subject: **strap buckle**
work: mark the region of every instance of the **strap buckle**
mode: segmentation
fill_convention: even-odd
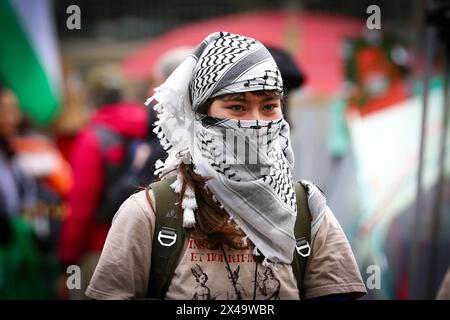
[[[296,249],[299,255],[300,255],[305,258],[309,256],[311,250],[310,245],[306,239],[304,238],[306,237],[303,237],[296,239]]]
[[[158,235],[158,240],[161,245],[167,247],[169,247],[175,244],[177,238],[176,229],[171,228],[167,227],[162,227],[161,230]],[[168,242],[164,242],[163,239],[167,239],[171,241]]]

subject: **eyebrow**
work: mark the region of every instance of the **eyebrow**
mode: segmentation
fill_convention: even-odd
[[[280,99],[280,97],[276,96],[269,96],[265,97],[262,101],[265,101],[263,102],[277,99]]]
[[[246,96],[242,93],[238,94],[233,94],[224,96],[220,98],[220,100],[225,101],[246,101],[245,97]]]

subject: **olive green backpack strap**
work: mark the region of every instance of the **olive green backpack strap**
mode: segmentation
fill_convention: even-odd
[[[156,219],[152,244],[151,263],[147,295],[147,298],[154,299],[164,299],[178,262],[178,259],[181,255],[183,248],[185,236],[184,230],[177,220],[175,209],[175,204],[177,195],[170,186],[174,181],[176,176],[164,180],[153,183],[150,186],[154,194],[155,201]]]
[[[310,243],[311,239],[311,216],[308,205],[307,195],[307,191],[303,185],[299,182],[295,182],[295,186],[297,209],[297,216],[294,229],[294,233],[296,240],[296,248],[294,252],[292,267],[293,265],[293,271],[296,276],[298,289],[300,294],[300,297],[303,298],[304,294],[303,282],[307,260],[311,250]]]

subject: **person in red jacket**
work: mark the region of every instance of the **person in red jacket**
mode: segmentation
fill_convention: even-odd
[[[91,85],[96,104],[100,106],[94,113],[89,123],[79,134],[73,144],[70,161],[73,172],[74,184],[69,196],[69,213],[64,222],[61,232],[59,255],[65,273],[69,265],[79,265],[81,273],[81,288],[76,288],[70,292],[70,297],[77,299],[86,298],[83,294],[97,263],[109,229],[112,218],[99,217],[104,198],[104,192],[112,182],[110,169],[115,166],[119,168],[126,161],[129,141],[146,138],[149,130],[149,113],[141,104],[122,102],[123,81],[114,67],[108,66],[103,68]]]

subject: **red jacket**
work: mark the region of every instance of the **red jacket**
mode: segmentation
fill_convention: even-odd
[[[98,223],[94,219],[99,203],[103,188],[104,170],[102,163],[102,157],[107,156],[109,161],[116,161],[121,162],[126,154],[124,147],[118,144],[117,148],[109,149],[106,155],[101,154],[100,140],[92,125],[99,125],[106,126],[110,129],[128,138],[144,138],[148,131],[148,112],[145,107],[132,103],[123,103],[105,106],[96,111],[87,127],[83,129],[75,140],[72,148],[70,160],[73,171],[74,184],[69,196],[69,214],[63,224],[61,233],[59,253],[62,265],[77,264],[82,254],[86,252],[101,252],[109,229],[111,224]]]

